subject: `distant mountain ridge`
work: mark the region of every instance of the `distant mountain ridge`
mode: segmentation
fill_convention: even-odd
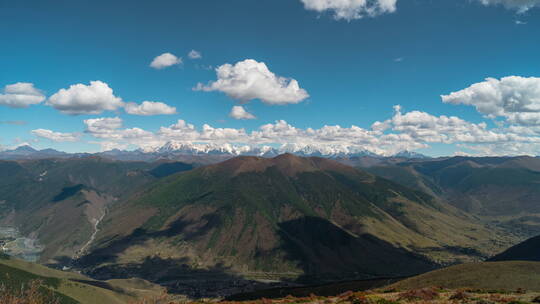
[[[11,150],[0,151],[0,159],[4,160],[27,159],[60,158],[85,157],[93,155],[119,160],[150,161],[164,158],[169,159],[185,156],[205,156],[222,157],[218,160],[238,156],[249,156],[274,157],[284,153],[290,153],[299,156],[309,157],[314,156],[330,158],[365,157],[383,158],[428,159],[428,156],[418,153],[410,151],[401,151],[396,154],[388,156],[377,154],[365,149],[340,145],[324,146],[288,144],[277,148],[269,146],[240,146],[229,144],[209,144],[189,143],[170,141],[162,146],[154,148],[139,149],[130,151],[115,149],[103,152],[91,153],[68,153],[50,149],[37,150],[28,145],[23,145]]]
[[[540,234],[540,158],[527,156],[511,157],[473,157],[458,156],[454,157],[423,160],[408,160],[396,162],[386,159],[376,162],[358,161],[351,164],[374,174],[393,181],[410,188],[425,192],[471,214],[481,217],[485,220],[514,232],[526,238]]]

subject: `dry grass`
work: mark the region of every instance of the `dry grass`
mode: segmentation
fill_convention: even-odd
[[[289,296],[277,299],[270,299],[262,298],[258,300],[241,302],[219,302],[221,304],[517,304],[540,303],[540,295],[537,293],[528,293],[523,290],[517,290],[511,293],[507,292],[495,293],[497,292],[485,292],[471,289],[445,290],[438,288],[423,288],[399,292],[394,290],[386,292],[375,292],[371,291],[363,292],[356,292],[348,291],[337,296],[327,297],[312,295],[305,297],[297,297]],[[179,301],[173,301],[166,295],[157,298],[142,300],[129,304],[196,304],[217,302],[219,300]]]
[[[424,288],[420,289],[415,289],[406,291],[399,294],[398,299],[400,300],[404,300],[408,301],[417,300],[431,301],[434,300],[440,296],[439,292],[434,288]]]
[[[31,282],[27,288],[21,288],[21,290],[10,290],[4,286],[0,286],[0,303],[5,304],[60,304],[59,299],[55,298],[52,291],[46,291],[44,290],[42,282],[38,280]]]
[[[289,296],[277,299],[270,299],[262,298],[258,300],[241,302],[229,301],[220,301],[216,299],[210,299],[194,301],[178,300],[172,296],[165,293],[159,296],[142,299],[130,302],[128,304],[206,304],[214,303],[229,304],[517,304],[540,303],[540,293],[529,293],[522,289],[511,292],[488,292],[470,289],[446,290],[439,288],[433,287],[400,291],[393,290],[377,292],[373,291],[359,292],[349,291],[336,296],[326,297],[312,295],[305,297],[297,297]],[[44,289],[41,281],[32,281],[29,286],[18,291],[14,291],[0,286],[0,304],[61,304],[60,300],[55,298],[51,290]]]

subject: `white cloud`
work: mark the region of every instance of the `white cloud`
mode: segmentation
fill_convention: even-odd
[[[224,64],[216,69],[217,76],[217,80],[206,86],[200,83],[196,86],[195,90],[210,91],[220,91],[232,98],[244,102],[259,98],[263,103],[274,105],[295,104],[304,100],[309,97],[307,91],[301,88],[296,80],[282,77],[276,75],[269,70],[265,63],[256,61],[252,59],[247,59],[233,65],[229,64]]]
[[[61,89],[47,100],[47,104],[62,112],[63,113],[72,115],[87,114],[99,114],[105,111],[113,111],[120,107],[125,106],[121,98],[114,95],[113,90],[105,83],[101,81],[91,81],[89,85],[81,84],[72,85],[67,89]]]
[[[114,130],[121,128],[123,123],[122,119],[118,117],[112,118],[100,118],[83,120],[87,127],[87,132],[91,134],[96,137],[106,138],[110,136],[110,134],[114,134]]]
[[[19,82],[17,83],[4,86],[4,94],[0,94],[0,105],[2,105],[14,108],[25,108],[31,105],[38,104],[44,101],[45,97],[43,93],[39,90],[34,87],[34,84],[30,83]]]
[[[73,133],[67,133],[55,132],[50,130],[44,129],[35,129],[30,132],[36,136],[48,139],[57,142],[74,142],[78,140],[80,136],[79,134]]]
[[[489,78],[482,82],[474,84],[467,88],[450,94],[441,96],[442,100],[446,103],[470,105],[475,107],[477,111],[491,118],[504,117],[510,123],[524,125],[540,125],[540,78],[534,77],[527,78],[518,76],[510,76],[499,79]]]
[[[501,5],[508,9],[515,10],[519,13],[523,13],[535,7],[540,7],[540,0],[478,0],[484,5]]]
[[[193,124],[188,124],[183,120],[179,120],[174,124],[167,127],[161,127],[156,135],[163,138],[168,138],[185,141],[194,141],[199,139],[199,133]]]
[[[124,107],[126,112],[129,114],[136,115],[148,116],[153,115],[167,115],[176,114],[176,108],[167,105],[167,104],[160,102],[147,101],[143,101],[140,105],[132,102],[126,103]]]
[[[143,147],[146,145],[155,145],[156,136],[151,132],[138,128],[121,129],[123,122],[121,118],[117,117],[111,118],[100,118],[83,120],[87,127],[86,132],[87,133],[99,139],[104,139],[104,141],[94,142],[102,145],[102,150],[109,150],[113,148],[118,148],[125,147],[132,145]]]
[[[385,124],[393,129],[392,130],[408,135],[416,141],[431,143],[442,143],[451,144],[460,142],[465,143],[502,142],[526,140],[524,137],[508,132],[497,132],[487,129],[487,125],[484,123],[475,124],[454,116],[436,116],[420,111],[411,111],[402,115],[400,107],[396,107],[396,112],[392,118]]]
[[[255,116],[245,110],[244,107],[240,106],[233,106],[229,115],[231,117],[238,120],[242,119],[246,120],[253,119],[257,118]]]
[[[188,53],[188,57],[191,59],[200,59],[202,58],[202,54],[198,51],[194,50],[192,50]]]
[[[396,8],[397,0],[301,0],[307,10],[311,10],[319,12],[324,12],[328,11],[332,12],[336,20],[343,19],[347,20],[360,19],[364,17],[374,17],[382,14],[395,12]]]
[[[161,69],[182,63],[182,58],[180,58],[170,53],[164,53],[154,58],[150,65],[150,67],[157,69]]]
[[[126,103],[119,97],[115,96],[112,88],[102,81],[91,81],[89,85],[81,84],[72,85],[67,89],[62,89],[53,95],[48,99],[47,104],[66,114],[74,115],[85,114],[99,114],[105,111],[113,111],[123,107],[126,113],[134,115],[150,116],[151,115],[165,115],[176,114],[176,108],[161,102],[149,101],[144,101],[140,104],[133,102]]]

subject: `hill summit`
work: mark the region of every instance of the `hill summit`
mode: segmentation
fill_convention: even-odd
[[[438,203],[432,197],[329,159],[315,157],[303,158],[288,153],[272,158],[242,156],[216,164],[172,175],[157,181],[130,198],[115,205],[104,219],[103,224],[89,253],[79,261],[80,267],[93,276],[105,279],[128,275],[142,276],[156,282],[169,282],[182,275],[212,271],[233,273],[237,276],[263,275],[267,278],[292,278],[318,281],[351,278],[366,278],[409,275],[435,268],[438,261],[478,258],[489,253],[476,251],[482,246],[476,239],[487,239],[491,232],[455,210]],[[167,269],[157,273],[151,269]]]
[[[243,173],[254,172],[264,172],[270,168],[274,169],[286,176],[291,177],[301,173],[323,171],[334,171],[348,174],[363,175],[367,179],[370,175],[335,161],[326,158],[316,157],[300,157],[290,153],[286,153],[272,158],[267,158],[251,156],[241,156],[227,160],[221,163],[207,167],[206,170],[227,173],[233,176]]]

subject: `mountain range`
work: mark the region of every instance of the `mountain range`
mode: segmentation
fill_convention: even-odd
[[[480,260],[497,252],[513,241],[501,230],[478,223],[476,219],[426,194],[329,159],[314,157],[307,158],[284,154],[273,158],[241,156],[213,165],[205,166],[171,175],[150,185],[129,198],[111,206],[87,254],[79,259],[76,266],[93,277],[101,279],[137,276],[172,288],[189,273],[191,280],[208,282],[208,272],[200,273],[200,269],[254,279],[293,280],[297,282],[320,282],[356,278],[369,278],[411,275],[458,261]]]
[[[152,161],[160,159],[170,159],[189,160],[190,156],[208,157],[209,162],[215,162],[237,156],[250,156],[273,157],[285,153],[289,153],[301,156],[315,156],[333,158],[356,157],[366,156],[378,158],[390,157],[397,158],[424,159],[429,158],[419,153],[408,151],[402,151],[394,155],[386,156],[376,154],[367,150],[338,145],[330,146],[298,145],[284,145],[278,148],[267,146],[237,146],[229,144],[200,144],[177,142],[172,141],[155,148],[139,149],[131,151],[121,150],[115,149],[103,152],[93,153],[68,153],[51,149],[37,150],[28,145],[23,145],[11,150],[0,151],[0,159],[6,160],[25,159],[62,158],[69,158],[86,157],[92,155],[104,157],[116,160],[133,161]]]
[[[184,155],[186,162],[164,157],[156,161],[116,160],[109,155],[144,152],[111,151],[100,154],[74,156],[63,154],[43,158],[31,156],[42,152],[20,146],[18,159],[0,161],[0,242],[10,242],[15,255],[26,250],[27,242],[1,236],[3,230],[15,229],[28,240],[34,240],[40,250],[37,261],[57,268],[75,270],[99,280],[143,278],[166,287],[172,292],[198,297],[205,296],[221,296],[237,292],[278,285],[408,276],[453,264],[486,260],[525,239],[539,234],[538,186],[540,173],[540,159],[529,157],[502,157],[480,158],[464,157],[420,158],[366,156],[306,157],[288,153],[272,157],[199,154]]]

